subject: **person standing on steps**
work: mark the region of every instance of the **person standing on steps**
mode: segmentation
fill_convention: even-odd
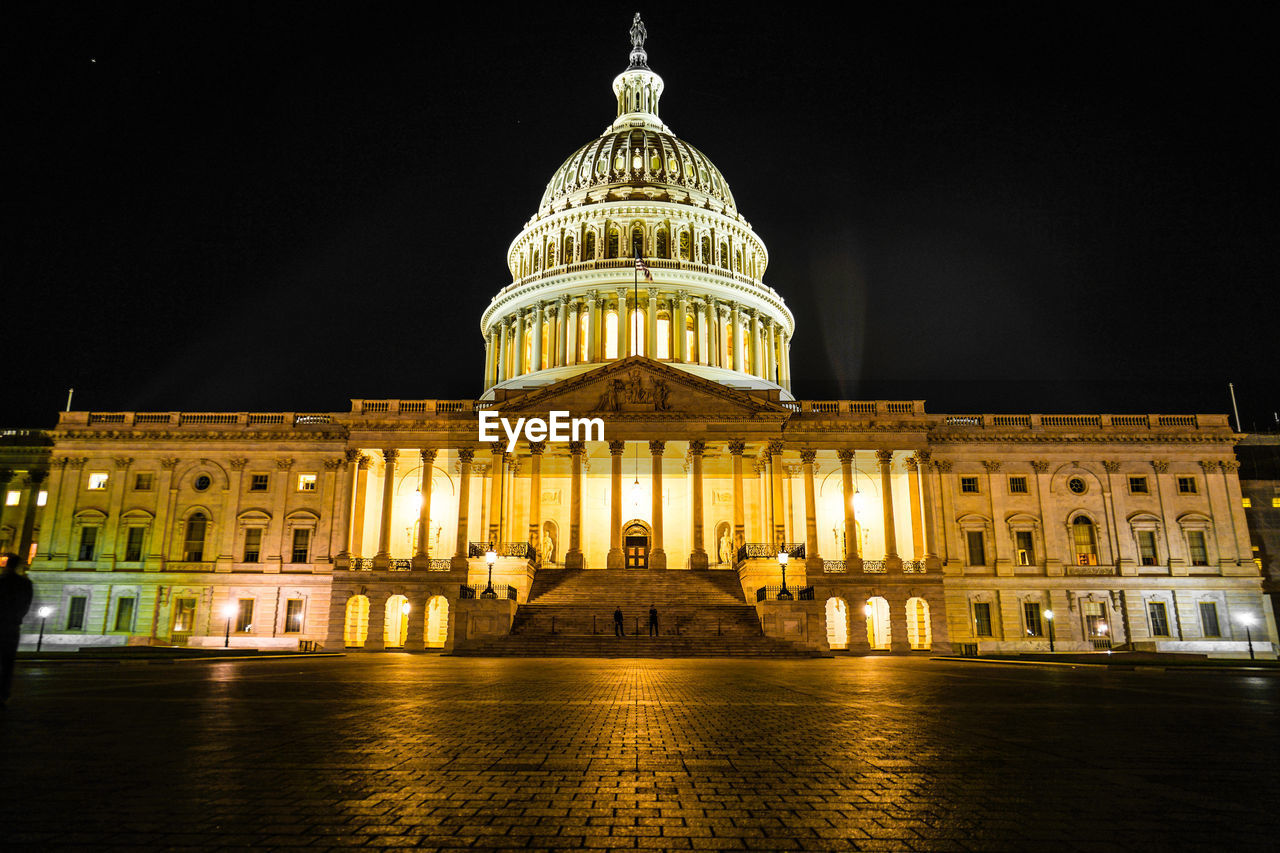
[[[613,616],[615,632],[615,637],[623,637],[625,634],[623,626],[623,612],[619,606],[614,612]]]
[[[0,705],[8,702],[20,636],[20,626],[30,607],[33,596],[33,584],[26,574],[19,571],[24,567],[18,554],[10,553],[4,555],[3,569],[0,569]]]
[[[656,605],[652,604],[649,610],[649,637],[659,636],[658,621],[658,613],[656,609]]]

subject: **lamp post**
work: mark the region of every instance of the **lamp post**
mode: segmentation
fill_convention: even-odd
[[[1252,613],[1244,613],[1238,617],[1240,622],[1245,625],[1250,660],[1256,660],[1251,637],[1251,627],[1254,622],[1254,617]]]
[[[794,596],[788,589],[786,583],[786,568],[789,557],[789,553],[784,550],[780,550],[777,556],[777,559],[780,565],[782,573],[782,586],[777,596],[777,600],[793,600]]]
[[[41,650],[46,621],[48,616],[52,614],[52,608],[48,606],[43,606],[38,609],[38,614],[41,620],[38,642],[36,651],[39,652]]]
[[[1048,632],[1050,652],[1054,652],[1055,648],[1054,613],[1052,609],[1047,609],[1044,614],[1048,625]]]
[[[229,648],[229,641],[231,620],[236,614],[238,609],[235,604],[229,603],[223,606],[223,614],[225,618],[225,626],[224,648]]]
[[[497,595],[492,583],[492,571],[497,558],[496,552],[492,547],[485,553],[485,558],[488,570],[488,582],[486,588],[481,594],[481,598],[488,599],[496,599]]]

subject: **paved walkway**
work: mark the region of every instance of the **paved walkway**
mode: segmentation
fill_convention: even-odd
[[[457,659],[426,655],[378,654],[313,660],[28,668],[19,674],[13,702],[0,713],[0,846],[124,848],[364,847],[802,849],[1266,848],[1280,832],[1276,759],[1280,752],[1280,678],[1268,675],[1120,672],[873,658],[808,661],[717,660],[631,661]]]

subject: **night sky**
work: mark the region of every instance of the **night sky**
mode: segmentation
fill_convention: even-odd
[[[3,13],[8,225],[2,262],[5,347],[0,427],[52,426],[72,385],[76,410],[347,411],[349,397],[471,398],[479,394],[484,352],[478,317],[509,278],[504,252],[536,207],[551,172],[613,119],[612,78],[627,65],[631,12],[645,14],[651,67],[665,78],[662,119],[717,164],[772,257],[764,280],[785,297],[797,320],[792,362],[798,397],[926,399],[930,412],[1229,412],[1228,381],[1235,382],[1244,428],[1271,428],[1279,405],[1277,204],[1273,30],[1246,7],[1190,15],[1168,6],[1117,12],[1117,6],[1036,8],[849,4],[836,16],[804,5],[774,6],[770,15],[727,4],[593,5],[466,6],[469,18],[428,18],[425,4],[71,4],[7,3]]]

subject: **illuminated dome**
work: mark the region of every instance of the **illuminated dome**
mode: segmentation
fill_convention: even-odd
[[[763,282],[769,254],[763,242],[739,211],[723,174],[701,151],[678,138],[658,115],[664,82],[648,65],[645,27],[637,15],[632,25],[630,63],[613,81],[616,117],[600,136],[575,150],[552,175],[537,210],[508,248],[507,263],[513,280],[494,297],[480,319],[487,346],[484,384],[486,396],[549,384],[628,355],[644,355],[707,379],[742,389],[773,390],[790,399],[789,347],[795,321],[780,295]],[[637,282],[636,256],[640,257],[649,274]]]

